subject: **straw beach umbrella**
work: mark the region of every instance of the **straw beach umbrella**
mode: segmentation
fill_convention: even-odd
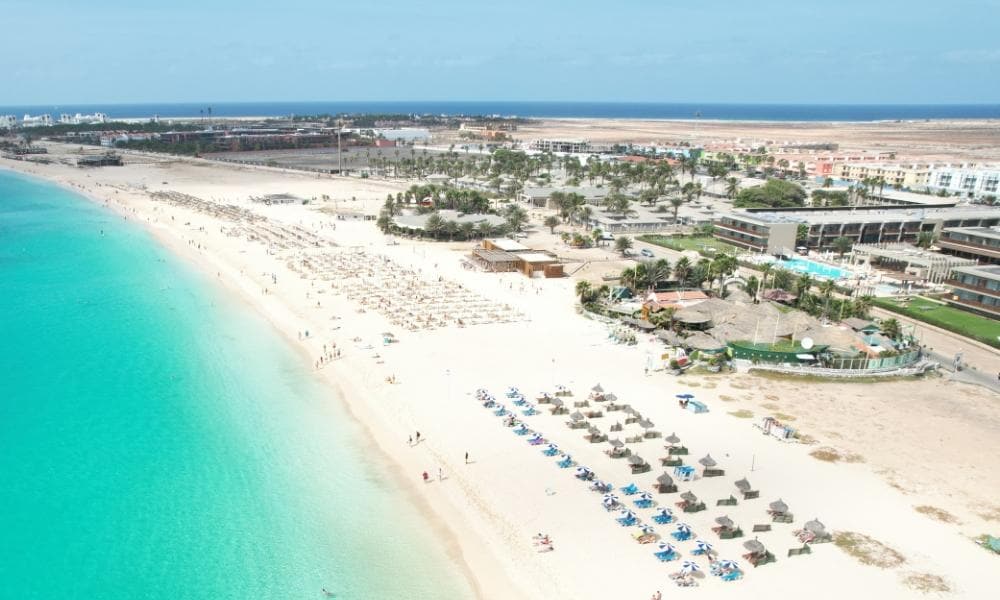
[[[746,478],[741,479],[737,481],[736,480],[735,485],[740,492],[747,492],[751,490],[751,485]]]
[[[590,390],[596,394],[600,394],[604,392],[604,390],[600,383],[598,383],[590,389]]]
[[[715,519],[715,522],[722,527],[726,529],[732,529],[734,526],[734,522],[727,516],[722,516]]]
[[[672,446],[680,442],[680,438],[674,433],[672,433],[663,440]]]
[[[717,464],[715,460],[709,454],[704,457],[698,461],[703,467],[710,468],[716,466]]]
[[[804,529],[813,533],[818,536],[824,535],[826,531],[824,526],[817,518],[808,522],[804,524]]]
[[[764,545],[756,539],[752,540],[749,540],[744,543],[744,548],[754,554],[762,554],[766,552]]]
[[[782,514],[786,513],[789,509],[788,505],[780,499],[770,503],[769,507],[771,511],[777,514]]]

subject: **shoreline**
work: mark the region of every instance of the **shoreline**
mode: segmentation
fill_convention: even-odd
[[[987,530],[985,513],[1000,509],[985,493],[1000,483],[991,448],[1000,456],[1000,409],[995,396],[947,382],[887,382],[878,387],[767,381],[747,375],[672,377],[659,373],[643,374],[642,357],[663,347],[643,337],[634,348],[610,343],[605,327],[574,313],[573,279],[529,280],[518,274],[491,274],[462,270],[460,260],[468,245],[399,240],[391,245],[367,222],[337,219],[314,206],[265,207],[247,202],[247,195],[291,190],[303,197],[327,190],[342,204],[356,192],[364,202],[407,184],[314,176],[126,153],[127,166],[101,170],[23,163],[12,169],[151,220],[146,228],[175,242],[177,251],[221,279],[311,359],[329,334],[346,353],[318,375],[340,389],[345,403],[422,509],[441,525],[481,597],[648,598],[656,589],[672,590],[667,574],[679,564],[661,565],[600,507],[600,497],[527,445],[470,398],[473,390],[484,386],[500,398],[506,386],[516,385],[532,400],[535,392],[566,383],[581,400],[598,381],[640,410],[667,435],[673,430],[691,447],[692,461],[708,452],[727,468],[727,477],[684,484],[714,506],[707,512],[682,517],[722,549],[722,557],[740,559],[742,541],[717,541],[708,528],[724,510],[748,530],[766,503],[781,496],[796,510],[796,526],[815,517],[837,530],[865,532],[906,554],[908,567],[957,580],[956,597],[975,598],[982,590],[981,573],[992,559],[967,539]],[[157,188],[187,193],[217,204],[230,202],[267,218],[269,224],[306,228],[348,251],[354,247],[426,275],[447,278],[496,303],[510,303],[532,321],[412,330],[391,324],[365,294],[360,305],[320,280],[286,267],[309,252],[271,249],[237,235],[220,235],[224,220],[148,197]],[[750,571],[739,584],[719,584],[710,577],[694,595],[707,600],[745,595],[756,598],[822,581],[816,600],[862,594],[898,597],[905,594],[896,572],[867,568],[829,543],[808,559],[784,559],[790,530],[760,537],[780,558],[779,565]],[[541,407],[543,413],[528,422],[611,483],[648,485],[660,471],[632,476],[624,463],[604,457],[604,445],[591,444]],[[781,444],[761,437],[734,409],[750,409],[758,417],[780,410],[798,417],[796,426],[846,455],[863,454],[866,460],[839,464],[820,462],[810,453],[821,446]],[[713,505],[732,493],[732,480],[745,476],[762,491],[760,500],[725,509]],[[672,398],[678,391],[692,391],[712,408],[700,416],[679,410]],[[963,518],[957,526],[935,522],[913,510],[915,504],[937,505]],[[364,348],[353,337],[370,340],[384,330],[399,333],[400,343]],[[540,531],[552,534],[559,551],[537,554],[530,537]],[[645,459],[657,462],[659,441],[648,441],[636,448]],[[419,473],[442,467],[447,478],[420,484]],[[419,429],[426,442],[407,447],[406,436]],[[279,274],[274,294],[262,295],[273,271]],[[302,342],[293,334],[306,326],[318,335]],[[621,418],[612,413],[595,422],[602,430]],[[676,495],[656,496],[663,506],[671,506]],[[463,465],[462,451],[471,451],[472,463]],[[388,375],[400,377],[397,386],[383,382]],[[948,407],[938,400],[949,393]]]
[[[459,534],[448,522],[443,513],[418,493],[419,487],[413,480],[405,477],[406,464],[390,452],[388,440],[375,425],[374,416],[366,410],[350,374],[333,363],[334,371],[314,371],[312,376],[324,386],[370,440],[370,448],[375,450],[383,468],[390,473],[396,488],[404,493],[407,499],[425,518],[426,524],[443,545],[446,554],[461,570],[476,599],[484,599],[496,597],[484,592],[484,581],[494,585],[494,589],[514,588],[503,573],[474,572],[461,543]],[[213,276],[212,269],[231,271],[232,266],[208,253],[198,253],[172,236],[173,232],[146,221],[132,219],[133,225],[137,223],[159,246],[172,254],[233,300],[250,308],[287,342],[308,368],[309,350],[302,340],[292,337],[289,330],[281,325],[296,316],[287,313],[282,320],[278,307],[269,307],[259,301],[228,272],[229,278]],[[130,215],[125,206],[56,178],[12,168],[7,164],[0,163],[0,171],[5,171],[57,186],[127,219]],[[364,452],[367,461],[372,459],[371,453]]]

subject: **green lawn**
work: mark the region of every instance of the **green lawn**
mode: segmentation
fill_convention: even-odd
[[[906,305],[902,305],[898,302],[890,299],[880,298],[874,300],[874,305],[945,329],[987,344],[994,347],[1000,348],[1000,321],[976,315],[972,313],[925,299],[916,296]]]
[[[738,247],[710,236],[675,236],[653,235],[644,235],[636,237],[641,241],[679,251],[694,250],[706,256],[713,256],[719,253],[735,253]]]

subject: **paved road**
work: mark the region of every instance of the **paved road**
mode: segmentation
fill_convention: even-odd
[[[997,376],[1000,371],[1000,351],[939,328],[917,321],[896,313],[873,307],[872,314],[880,318],[894,318],[904,325],[907,331],[914,326],[916,335],[932,357],[957,380],[982,385],[1000,393],[1000,381]],[[953,361],[957,353],[961,353],[964,366],[962,371],[955,373],[953,369]]]

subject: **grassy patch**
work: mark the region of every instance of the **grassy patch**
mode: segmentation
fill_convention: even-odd
[[[677,380],[679,384],[685,385],[689,387],[701,387],[702,383],[695,381],[690,381],[682,378]]]
[[[980,316],[943,304],[919,297],[915,297],[907,304],[902,304],[895,300],[882,298],[873,300],[875,306],[916,319],[979,341],[1000,349],[1000,321]]]
[[[810,455],[818,460],[834,463],[838,462],[855,463],[861,463],[865,462],[865,458],[861,455],[853,453],[842,453],[836,449],[831,447],[821,447],[811,452]]]
[[[773,416],[780,421],[795,421],[797,417],[779,412],[773,412]]]
[[[857,384],[867,384],[887,382],[894,382],[920,379],[922,375],[902,376],[862,377],[855,378],[847,377],[843,378],[831,377],[824,377],[815,375],[805,374],[786,373],[762,370],[756,370],[751,367],[752,374],[757,377],[775,381],[789,381],[801,383],[834,383]]]
[[[798,439],[800,443],[810,445],[818,443],[818,440],[812,436],[808,434],[800,433],[802,432],[796,432],[796,439]]]
[[[950,587],[944,579],[939,576],[927,573],[908,573],[903,576],[902,581],[905,586],[923,593],[947,593],[951,591]]]
[[[728,395],[723,394],[719,396],[719,399],[725,402],[734,402],[737,400],[735,397]]]
[[[734,411],[728,412],[728,414],[738,418],[753,418],[754,413],[748,410],[741,409]]]
[[[832,538],[836,546],[863,564],[885,569],[898,567],[906,561],[905,557],[894,549],[866,535],[854,532],[839,532]]]
[[[689,250],[694,250],[707,257],[712,257],[724,253],[735,254],[737,250],[736,246],[710,236],[676,236],[654,235],[643,235],[636,238],[640,241],[682,252]]]
[[[951,524],[956,524],[960,522],[954,515],[942,509],[933,506],[925,505],[915,506],[916,511],[929,517],[941,522]]]
[[[837,462],[842,458],[839,452],[832,448],[827,448],[825,447],[814,450],[809,455],[821,461],[830,462]]]
[[[980,517],[985,520],[992,521],[1000,521],[1000,507],[993,506],[986,510],[978,513]]]

